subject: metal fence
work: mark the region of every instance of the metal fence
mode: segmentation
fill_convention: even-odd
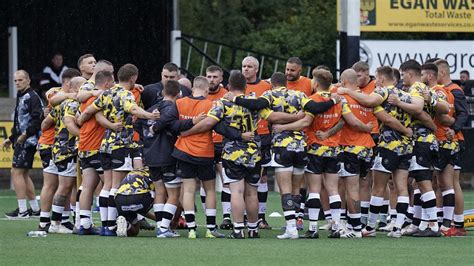
[[[210,65],[219,65],[224,71],[227,77],[231,69],[241,69],[241,61],[247,56],[253,56],[258,59],[260,64],[258,74],[258,78],[263,79],[268,78],[275,72],[279,71],[284,73],[286,64],[287,58],[281,57],[260,52],[247,49],[233,45],[211,40],[205,38],[193,36],[188,34],[183,34],[179,38],[182,42],[182,69],[184,73],[191,76],[200,75],[205,75],[206,68]],[[310,76],[311,70],[314,64],[305,62],[303,64],[303,75]]]

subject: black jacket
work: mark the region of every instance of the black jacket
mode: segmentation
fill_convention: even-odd
[[[184,120],[179,120],[179,115],[175,103],[167,100],[160,100],[158,103],[147,109],[148,112],[152,112],[155,110],[160,110],[160,119],[155,121],[151,120],[139,120],[144,147],[144,154],[145,164],[150,167],[156,167],[176,164],[176,160],[170,155],[173,151],[175,143],[180,132],[187,130],[193,127],[192,119]],[[153,126],[153,132],[150,132],[150,126]]]
[[[455,122],[451,127],[456,133],[463,129],[464,125],[465,126],[469,116],[468,110],[468,106],[466,98],[462,90],[456,89],[455,89],[450,92],[452,93],[454,97],[455,117]]]
[[[17,96],[14,117],[14,123],[11,134],[9,138],[12,143],[15,143],[18,138],[21,134],[25,133],[28,137],[25,143],[25,146],[36,146],[37,144],[41,129],[41,123],[43,111],[42,108],[43,108],[41,100],[38,94],[30,87],[25,90],[21,92],[17,92]]]
[[[146,85],[144,88],[143,92],[141,93],[141,97],[144,108],[144,109],[148,109],[162,100],[162,91],[164,87],[162,82],[160,80],[160,82],[152,84]],[[181,97],[185,97],[191,95],[192,91],[188,88],[184,86],[180,85]]]

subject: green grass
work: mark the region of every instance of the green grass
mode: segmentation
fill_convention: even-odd
[[[276,240],[279,230],[260,231],[261,239],[232,240],[228,239],[202,239],[190,240],[184,237],[176,239],[157,239],[152,231],[142,231],[137,238],[111,238],[95,236],[49,235],[44,238],[30,238],[25,236],[27,232],[36,228],[38,223],[38,219],[20,220],[12,220],[0,219],[0,265],[25,264],[57,265],[64,264],[127,264],[196,265],[248,264],[271,265],[348,264],[393,265],[397,264],[420,265],[474,265],[474,231],[469,231],[467,238],[437,238],[423,239],[406,237],[399,239],[389,239],[380,232],[376,238],[348,240],[340,239],[327,239],[327,232],[322,232],[319,240]],[[16,200],[12,191],[0,191],[0,214],[16,207]],[[278,193],[269,193],[268,213],[281,212]],[[466,209],[474,209],[474,192],[465,192]],[[283,218],[268,218],[269,223],[276,229],[285,224]],[[199,224],[204,225],[204,216],[201,210],[197,215]],[[203,237],[205,228],[199,226],[198,235]],[[186,231],[180,231],[181,235],[186,236]],[[95,213],[94,220],[99,218]]]

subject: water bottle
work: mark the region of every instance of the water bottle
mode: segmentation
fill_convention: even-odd
[[[27,233],[27,236],[30,237],[45,237],[47,236],[47,232],[43,231],[31,231]]]

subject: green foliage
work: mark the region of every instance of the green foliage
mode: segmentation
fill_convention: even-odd
[[[285,58],[296,56],[300,57],[304,62],[312,64],[326,64],[335,69],[335,42],[337,37],[336,26],[336,1],[310,0],[297,1],[271,0],[262,1],[240,0],[221,1],[213,0],[197,0],[195,1],[180,1],[181,27],[183,32],[193,35],[230,44],[252,50]]]
[[[181,29],[185,33],[263,53],[285,58],[298,55],[306,64],[314,65],[325,64],[332,69],[336,69],[336,41],[338,37],[336,26],[337,17],[336,0],[304,0],[296,1],[274,0],[228,0],[224,1],[214,0],[197,0],[189,1],[181,0],[180,4],[181,20]],[[362,32],[361,39],[407,40],[418,39],[435,40],[472,39],[472,33],[431,33],[373,32]],[[222,66],[229,68],[239,67],[239,61],[247,54],[239,53],[233,65],[229,51],[222,51]],[[274,66],[277,62],[266,59],[263,76],[268,77],[273,71]],[[201,63],[200,59],[193,58],[190,65],[199,70]],[[208,52],[213,56],[218,52],[216,47],[208,48]],[[282,72],[284,63],[278,62],[278,70]],[[183,48],[183,57],[187,56],[187,47]],[[303,73],[307,73],[306,68]]]

